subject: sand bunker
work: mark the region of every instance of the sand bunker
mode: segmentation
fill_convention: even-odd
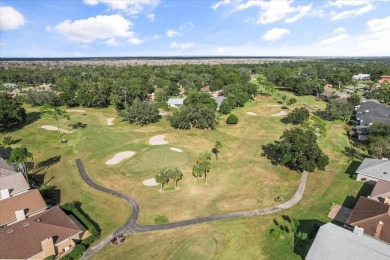
[[[168,144],[168,141],[165,140],[165,135],[157,135],[149,139],[149,144],[152,145],[161,145]]]
[[[73,112],[84,113],[87,111],[83,110],[71,109],[65,111],[68,112]]]
[[[111,126],[112,124],[113,126],[113,120],[116,118],[107,118],[106,121],[107,121],[107,125]]]
[[[124,151],[126,152],[122,152],[115,154],[113,158],[107,161],[106,160],[106,165],[113,165],[117,164],[123,160],[128,158],[132,157],[135,153],[131,151]]]
[[[253,112],[247,112],[247,115],[254,116],[258,115],[257,114]]]
[[[146,180],[142,183],[146,186],[155,186],[160,185],[156,182],[155,178],[151,178],[151,179]]]
[[[58,131],[58,128],[54,126],[46,125],[42,126],[41,127],[41,128],[51,131]],[[73,131],[69,130],[65,130],[60,128],[60,130],[59,128],[60,132],[69,133],[73,133]]]
[[[273,114],[270,116],[276,117],[285,115],[288,113],[285,111],[280,111],[279,113]]]
[[[267,106],[278,107],[281,105],[273,104],[267,104]]]
[[[170,147],[170,150],[177,152],[182,152],[184,151],[178,148]]]

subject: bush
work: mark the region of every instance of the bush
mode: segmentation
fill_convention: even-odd
[[[3,144],[6,145],[11,145],[13,142],[13,140],[11,136],[5,136],[2,141]]]
[[[230,114],[227,119],[226,123],[229,124],[237,124],[238,122],[238,117],[236,115],[232,114]]]

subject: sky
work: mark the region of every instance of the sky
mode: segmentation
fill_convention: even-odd
[[[272,0],[109,0],[0,0],[0,57],[105,57],[128,56],[390,56],[390,0],[373,0],[369,1],[349,0]]]

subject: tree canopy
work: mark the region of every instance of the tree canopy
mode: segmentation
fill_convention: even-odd
[[[296,125],[302,123],[309,118],[310,114],[309,110],[307,108],[301,107],[303,108],[296,108],[286,116],[283,120],[288,123],[296,124]]]
[[[352,115],[354,106],[346,100],[344,99],[335,98],[337,99],[330,99],[328,102],[326,109],[326,113],[330,119],[342,119],[343,121],[347,121],[351,115]]]
[[[138,99],[136,99],[131,106],[121,113],[121,116],[126,120],[131,123],[138,124],[142,126],[157,122],[162,117],[159,115],[159,111],[156,106],[155,103],[148,101],[141,101]]]
[[[191,105],[186,105],[179,109],[175,111],[172,116],[167,116],[167,118],[173,128],[182,129],[189,129],[193,128],[204,129],[209,129],[207,128],[215,129],[218,122],[215,111],[207,105],[201,104],[189,104]]]
[[[16,99],[9,95],[5,93],[0,93],[0,128],[6,128],[11,126],[15,124],[19,124],[22,123],[26,121],[26,114],[25,110],[22,106],[22,103],[21,103]]]

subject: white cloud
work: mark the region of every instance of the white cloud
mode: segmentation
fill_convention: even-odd
[[[195,46],[195,44],[190,42],[186,42],[182,43],[172,42],[170,46],[171,48],[182,49],[187,49]]]
[[[120,10],[132,15],[137,14],[143,11],[145,5],[148,5],[154,7],[158,5],[159,1],[160,0],[84,0],[84,3],[88,5],[97,5],[101,3],[106,5],[113,10]]]
[[[157,39],[161,38],[160,35],[155,35],[154,34],[153,39]]]
[[[177,36],[181,34],[179,32],[172,29],[171,29],[167,31],[166,34],[167,36],[171,38]]]
[[[352,0],[338,0],[334,1],[330,1],[327,3],[331,6],[334,6],[340,8],[340,7],[349,6],[353,6],[366,5],[370,3],[370,1],[366,1]]]
[[[334,31],[333,29],[333,34],[338,35],[336,34],[341,34],[346,33],[347,30],[346,29],[342,27],[340,27],[336,28]]]
[[[0,30],[13,30],[18,28],[23,25],[24,25],[25,21],[25,19],[23,15],[11,6],[0,6]]]
[[[144,42],[140,39],[136,37],[134,37],[129,39],[128,38],[127,42],[134,45],[139,45]]]
[[[300,19],[308,14],[312,7],[312,4],[305,6],[301,6],[297,7],[298,13],[293,17],[286,18],[285,21],[287,23],[291,23],[296,21]]]
[[[340,35],[330,37],[322,40],[318,44],[325,45],[336,43],[344,40],[348,38],[350,36],[347,34],[338,34]]]
[[[231,2],[231,0],[222,0],[218,2],[212,4],[211,8],[214,10],[218,9],[220,6],[229,5]]]
[[[117,37],[126,38],[131,38],[134,36],[134,32],[130,31],[132,23],[119,15],[99,15],[95,17],[91,17],[87,19],[76,20],[72,22],[71,20],[66,20],[58,24],[55,28],[58,32],[64,35],[69,41],[78,42],[92,42],[99,39],[109,39]]]
[[[279,28],[273,28],[265,33],[262,37],[262,39],[268,42],[272,42],[280,39],[285,36],[289,34],[291,32],[287,29]]]
[[[52,30],[51,26],[46,26],[45,29],[46,31],[51,32]]]
[[[345,11],[337,12],[333,11],[330,13],[331,17],[331,20],[334,21],[342,19],[350,18],[358,16],[366,13],[375,9],[375,6],[371,4],[369,4],[360,8]]]
[[[387,17],[382,19],[373,19],[369,20],[366,24],[368,28],[369,31],[376,31],[389,30],[390,28],[390,16]]]
[[[179,31],[191,30],[192,29],[195,27],[193,23],[188,22],[184,24],[179,26]]]
[[[155,14],[150,14],[148,15],[147,16],[148,20],[150,21],[154,21],[155,19]]]
[[[111,38],[105,42],[106,45],[111,46],[118,46],[120,44],[117,40],[116,38]]]

